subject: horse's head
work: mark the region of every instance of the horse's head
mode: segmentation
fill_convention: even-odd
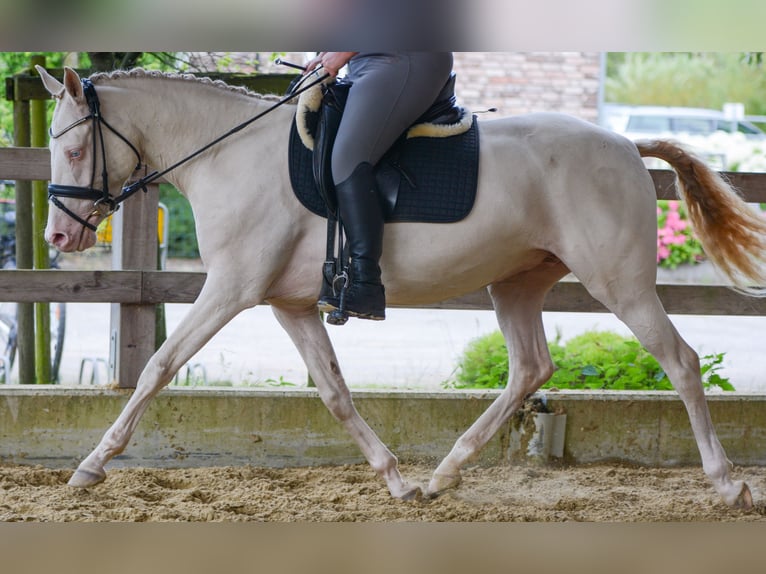
[[[50,132],[51,170],[51,184],[49,188],[49,198],[52,203],[45,231],[45,240],[63,252],[82,251],[96,244],[96,226],[116,208],[110,189],[119,189],[137,167],[138,151],[128,140],[104,120],[95,88],[88,80],[82,80],[72,68],[65,68],[63,84],[41,67],[36,66],[43,83],[56,101]],[[112,115],[117,116],[117,110],[111,110]]]

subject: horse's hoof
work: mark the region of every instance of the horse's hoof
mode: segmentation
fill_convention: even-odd
[[[435,498],[447,490],[455,488],[462,482],[462,476],[458,473],[453,475],[434,473],[430,482],[429,483],[427,491],[429,498]]]
[[[423,493],[420,487],[416,486],[408,490],[402,495],[399,498],[404,501],[421,502],[423,498]]]
[[[81,469],[77,469],[68,482],[68,486],[79,488],[86,488],[94,486],[104,481],[106,477],[106,473],[102,471],[101,472],[97,472]]]
[[[735,501],[732,507],[739,509],[748,511],[753,509],[753,500],[751,492],[747,484],[743,482],[743,485],[739,495]]]

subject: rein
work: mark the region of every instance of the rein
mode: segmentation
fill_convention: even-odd
[[[147,185],[194,158],[299,95],[327,79],[331,75],[326,73],[301,88],[305,76],[291,86],[286,96],[262,112],[238,125],[162,171],[155,171],[122,188],[120,194],[115,197],[109,192],[106,153],[102,127],[103,125],[131,148],[138,160],[135,171],[141,168],[141,157],[136,147],[105,120],[100,111],[100,103],[93,83],[87,78],[80,79],[89,109],[89,114],[75,121],[55,134],[51,129],[50,138],[55,139],[87,121],[92,119],[94,130],[92,147],[95,160],[97,149],[95,132],[98,131],[102,161],[102,189],[95,189],[96,169],[94,160],[93,164],[90,187],[53,184],[48,185],[48,198],[51,203],[83,226],[95,232],[98,228],[86,219],[100,215],[107,217],[119,209],[121,203],[142,189],[147,192]],[[69,209],[57,198],[64,197],[86,200],[94,200],[93,211],[84,219]],[[107,211],[102,213],[101,206],[107,206]]]

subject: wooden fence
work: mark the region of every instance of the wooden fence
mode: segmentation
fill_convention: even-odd
[[[195,300],[205,279],[205,273],[156,271],[157,244],[156,221],[158,194],[151,188],[148,194],[139,194],[124,204],[114,217],[112,270],[80,271],[50,270],[0,270],[0,297],[5,301],[28,302],[112,302],[110,374],[122,387],[134,387],[138,376],[154,350],[156,305],[160,303],[189,303]],[[667,311],[672,314],[729,315],[766,315],[766,298],[746,297],[724,286],[659,284],[658,293]],[[47,149],[31,148],[0,148],[0,180],[48,180],[50,176],[50,157]],[[546,298],[544,310],[549,311],[578,312],[605,312],[604,307],[592,298],[579,282],[563,281],[555,286]],[[766,174],[726,173],[732,184],[740,190],[747,201],[766,203]],[[492,308],[486,289],[422,308],[483,310]],[[651,170],[659,200],[675,198],[673,171]]]

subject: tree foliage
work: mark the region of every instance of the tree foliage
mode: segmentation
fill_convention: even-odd
[[[87,73],[120,69],[127,69],[138,66],[153,70],[198,72],[215,70],[220,71],[235,70],[242,65],[256,70],[258,63],[255,59],[238,62],[231,53],[219,52],[215,53],[207,52],[0,52],[0,77],[4,78],[15,75],[29,72],[31,57],[35,55],[45,56],[46,66],[50,68],[60,68],[67,65],[80,69]],[[5,146],[13,145],[13,105],[4,98],[0,102],[0,145]]]
[[[610,53],[607,58],[607,75],[604,88],[606,101],[625,104],[697,107],[721,109],[726,102],[742,102],[748,115],[766,115],[766,77],[764,73],[762,53],[753,52],[741,53],[636,52],[632,53]]]

